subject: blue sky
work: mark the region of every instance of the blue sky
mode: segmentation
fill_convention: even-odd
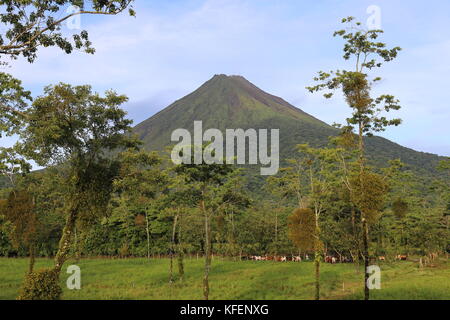
[[[403,50],[396,61],[376,72],[385,79],[374,89],[375,93],[392,93],[401,100],[403,108],[397,115],[405,121],[400,127],[387,129],[383,136],[403,145],[421,151],[450,156],[450,108],[447,94],[450,89],[450,64],[447,60],[450,56],[450,4],[449,0],[421,1],[400,1],[328,0],[324,1],[276,0],[174,0],[169,1],[137,0],[135,5],[137,12],[136,19],[125,15],[114,17],[81,17],[81,27],[88,30],[97,52],[94,56],[77,52],[69,56],[54,48],[42,49],[36,63],[30,64],[21,59],[13,62],[7,71],[23,81],[25,86],[38,96],[45,85],[61,81],[76,84],[91,84],[97,92],[112,88],[131,97],[125,108],[136,124],[149,117],[174,101],[194,90],[215,74],[240,74],[264,90],[282,97],[294,105],[328,123],[342,122],[350,111],[339,97],[325,101],[320,94],[312,95],[305,90],[305,86],[310,85],[315,72],[345,67],[342,57],[342,41],[332,37],[333,31],[339,29],[341,17],[352,15],[364,22],[370,17],[366,9],[373,4],[381,9],[381,27],[386,31],[383,39],[390,45],[401,46]],[[13,139],[6,139],[3,144],[10,144]]]

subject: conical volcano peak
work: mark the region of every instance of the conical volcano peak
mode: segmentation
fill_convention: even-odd
[[[329,137],[339,133],[336,129],[293,106],[281,98],[263,91],[241,75],[234,75],[216,74],[197,89],[136,126],[135,131],[143,141],[146,148],[150,150],[164,150],[165,146],[172,145],[171,135],[174,130],[182,128],[189,130],[193,130],[194,121],[202,121],[203,129],[216,128],[223,132],[227,129],[280,129],[280,159],[285,159],[296,155],[296,145],[306,143],[315,146],[326,146],[329,142]],[[374,138],[367,141],[368,153],[376,158],[399,158],[406,163],[416,166],[420,162],[420,167],[426,167],[432,171],[433,164],[440,160],[438,156],[419,153],[378,137]]]
[[[282,128],[287,131],[290,126],[299,126],[304,130],[308,128],[316,128],[330,135],[334,132],[333,128],[290,104],[281,98],[270,94],[262,90],[240,75],[234,75],[216,74],[192,93],[178,100],[160,112],[136,126],[135,130],[148,146],[152,149],[159,149],[166,145],[170,144],[170,135],[173,130],[180,128],[192,129],[194,121],[202,121],[204,128],[217,128],[221,130],[237,128],[262,128],[273,129]],[[292,134],[299,130],[290,130]]]
[[[220,74],[216,74],[208,81],[204,84],[212,83],[216,84],[223,83],[221,84],[235,85],[235,86],[244,88],[245,87],[252,87],[257,89],[263,92],[262,90],[257,87],[244,77],[245,76],[239,75],[232,75]]]
[[[216,74],[208,81],[203,85],[217,85],[229,87],[234,87],[235,89],[239,87],[243,88],[251,86],[257,87],[253,85],[253,84],[241,75],[232,75],[220,74]]]
[[[219,74],[215,74],[211,79],[211,80],[216,79],[227,79],[231,80],[236,79],[243,79],[247,81],[243,76],[239,75],[235,75]]]
[[[208,100],[217,104],[224,105],[235,108],[251,109],[251,111],[261,111],[266,114],[273,112],[280,116],[284,116],[309,121],[324,123],[295,107],[280,97],[267,93],[258,87],[241,75],[234,75],[216,74],[210,80],[205,83],[197,90],[191,94],[197,96],[204,95],[209,96]]]

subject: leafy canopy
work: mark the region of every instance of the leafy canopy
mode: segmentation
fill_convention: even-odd
[[[113,91],[107,91],[104,97],[92,92],[92,88],[88,85],[80,86],[72,86],[68,84],[61,83],[57,85],[46,87],[43,96],[37,98],[31,107],[26,111],[27,125],[21,134],[24,141],[23,146],[26,153],[40,165],[45,166],[65,163],[67,161],[77,161],[88,165],[100,159],[106,159],[111,151],[120,148],[134,147],[138,144],[136,140],[130,136],[132,120],[125,119],[126,113],[119,107],[129,99],[123,95],[119,95]]]
[[[383,62],[389,62],[396,58],[401,47],[387,48],[385,43],[377,41],[378,37],[384,32],[381,30],[367,30],[362,27],[360,22],[355,22],[353,17],[343,18],[342,23],[349,24],[349,28],[336,31],[333,35],[342,37],[345,41],[343,58],[348,61],[351,60],[355,67],[353,70],[339,70],[327,72],[319,71],[317,76],[313,80],[320,83],[306,88],[312,93],[318,91],[326,90],[324,97],[328,99],[332,97],[334,91],[340,89],[344,96],[347,103],[353,110],[352,116],[347,119],[347,126],[351,128],[357,125],[363,134],[372,135],[372,132],[384,131],[386,126],[394,125],[396,126],[401,123],[401,119],[388,119],[382,113],[400,109],[399,101],[393,95],[385,94],[375,98],[370,97],[370,92],[373,84],[381,79],[380,77],[370,78],[367,72],[382,66]]]
[[[81,49],[88,53],[94,53],[95,51],[91,46],[87,31],[84,30],[78,33],[73,34],[71,39],[67,37],[61,29],[62,23],[75,16],[87,14],[114,15],[118,14],[129,8],[129,14],[134,17],[135,13],[131,5],[134,0],[94,0],[90,1],[78,0],[0,0],[0,22],[5,26],[4,31],[0,33],[0,59],[3,56],[8,56],[14,59],[21,55],[25,57],[29,62],[33,62],[37,56],[38,47],[46,47],[57,46],[65,52],[69,54],[75,49]],[[69,6],[78,6],[80,11],[68,10]]]

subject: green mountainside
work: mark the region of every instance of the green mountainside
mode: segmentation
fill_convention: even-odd
[[[183,128],[193,132],[193,123],[197,120],[203,120],[203,130],[210,128],[216,128],[221,130],[241,128],[268,129],[280,129],[280,161],[293,156],[296,144],[308,143],[312,146],[318,147],[327,145],[329,137],[337,134],[338,130],[293,106],[281,98],[268,94],[240,76],[216,75],[190,94],[177,101],[135,127],[135,131],[143,141],[146,149],[151,150],[163,150],[165,146],[171,145],[170,138],[171,134],[175,129]],[[434,174],[434,169],[437,163],[442,157],[433,154],[420,152],[404,147],[381,137],[373,137],[366,140],[369,157],[378,165],[385,165],[388,159],[400,159],[416,171],[426,175]]]

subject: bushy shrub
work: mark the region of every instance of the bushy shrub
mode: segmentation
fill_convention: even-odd
[[[129,245],[126,243],[124,243],[121,247],[119,251],[119,255],[122,259],[123,258],[130,256],[129,249]]]
[[[20,300],[60,300],[62,295],[62,290],[59,283],[59,275],[55,270],[51,269],[43,269],[27,274],[19,296],[17,299]]]

